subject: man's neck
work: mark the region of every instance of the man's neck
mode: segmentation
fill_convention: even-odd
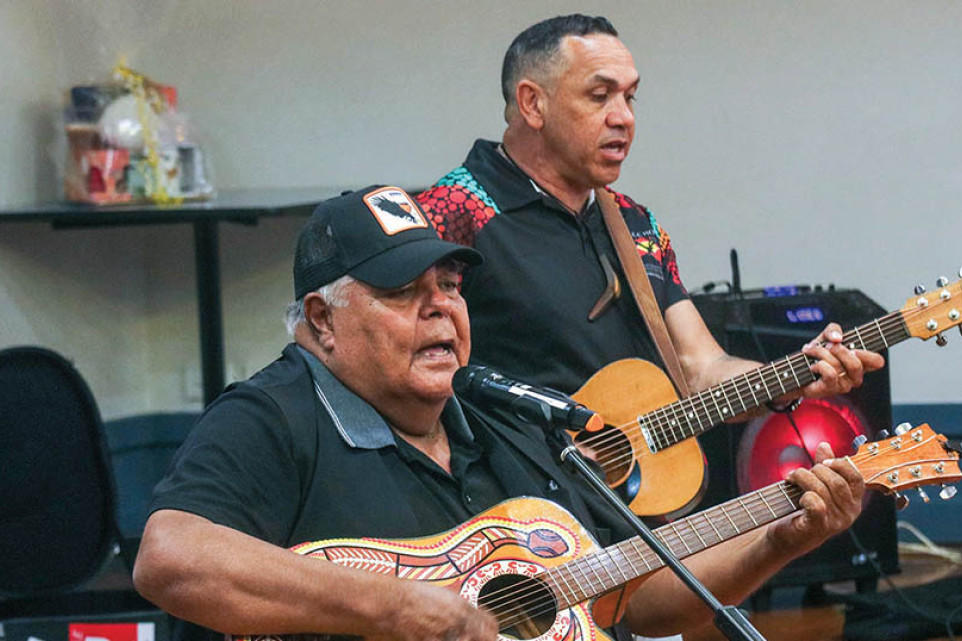
[[[450,446],[447,434],[441,421],[439,418],[433,428],[424,434],[415,434],[392,426],[393,431],[401,438],[430,458],[444,470],[450,474]]]
[[[541,190],[545,191],[575,216],[582,211],[590,196],[592,189],[587,186],[574,185],[562,177],[546,158],[546,154],[540,152],[537,141],[526,141],[512,135],[508,129],[504,136],[502,147],[509,160],[525,173]]]

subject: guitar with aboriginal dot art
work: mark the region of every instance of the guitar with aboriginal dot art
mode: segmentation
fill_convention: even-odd
[[[810,369],[816,360],[797,352],[679,400],[672,383],[659,367],[640,359],[622,359],[600,369],[572,397],[604,418],[604,427],[598,431],[571,433],[581,451],[603,467],[608,485],[618,492],[635,513],[642,516],[679,515],[689,512],[700,498],[707,482],[705,459],[696,437],[716,425],[798,389],[817,379]],[[962,282],[938,278],[936,290],[926,293],[921,285],[901,309],[843,333],[843,343],[850,348],[880,352],[911,337],[927,340],[935,336],[938,346],[947,344],[943,332],[962,323]]]
[[[491,612],[500,624],[500,638],[545,641],[584,641],[610,638],[603,630],[620,621],[630,595],[646,575],[663,566],[661,560],[638,536],[602,549],[568,511],[545,499],[517,498],[502,503],[451,530],[435,536],[396,541],[369,538],[343,539],[301,544],[291,551],[348,567],[410,580],[425,581],[457,591],[464,599]],[[959,465],[960,446],[924,425],[901,429],[895,437],[862,446],[847,460],[862,474],[868,488],[889,493],[929,484],[944,484],[943,498],[962,477]],[[656,529],[655,534],[681,559],[798,511],[802,490],[787,482],[777,483]],[[234,636],[233,641],[318,641],[343,637],[320,634],[279,635]]]

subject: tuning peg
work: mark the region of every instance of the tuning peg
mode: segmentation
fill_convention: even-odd
[[[945,485],[943,484],[939,494],[940,498],[944,500],[948,500],[954,497],[957,492],[957,488],[954,486]]]
[[[908,498],[899,492],[894,493],[895,506],[897,510],[902,510],[909,505],[910,501]]]
[[[904,422],[895,427],[895,434],[900,436],[904,434],[912,429],[912,424],[908,422]]]
[[[889,437],[890,436],[890,432],[886,429],[882,429],[877,433],[877,437],[879,440],[883,440]]]
[[[960,268],[958,272],[959,277],[962,278],[962,268]]]
[[[942,347],[946,345],[947,343],[948,342],[943,333],[942,334],[941,332],[937,334],[935,342],[938,346]]]
[[[946,277],[942,276],[936,280],[936,284],[938,288],[943,288],[947,286],[949,282],[949,281]]]
[[[852,445],[852,449],[856,450],[863,445],[868,441],[868,437],[863,434],[858,434],[853,440]]]
[[[917,490],[919,495],[923,501],[924,503],[928,503],[930,500],[928,496],[925,492],[922,487],[918,487]]]
[[[914,288],[914,292],[916,295],[920,295],[926,292],[926,288],[921,284],[917,284]]]

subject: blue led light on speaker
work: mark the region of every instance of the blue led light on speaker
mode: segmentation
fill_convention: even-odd
[[[791,323],[805,323],[822,322],[825,317],[823,310],[819,307],[813,306],[801,307],[785,310],[785,317]]]
[[[794,296],[801,293],[798,285],[784,285],[782,286],[768,286],[763,289],[765,297],[771,298],[776,297]]]

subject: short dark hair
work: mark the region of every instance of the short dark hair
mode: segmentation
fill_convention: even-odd
[[[506,52],[502,67],[501,79],[503,96],[507,104],[512,103],[514,86],[523,75],[533,69],[546,67],[558,51],[562,39],[568,36],[585,36],[596,33],[618,36],[618,32],[608,19],[600,16],[593,17],[580,14],[572,14],[547,19],[527,28],[514,39]]]

